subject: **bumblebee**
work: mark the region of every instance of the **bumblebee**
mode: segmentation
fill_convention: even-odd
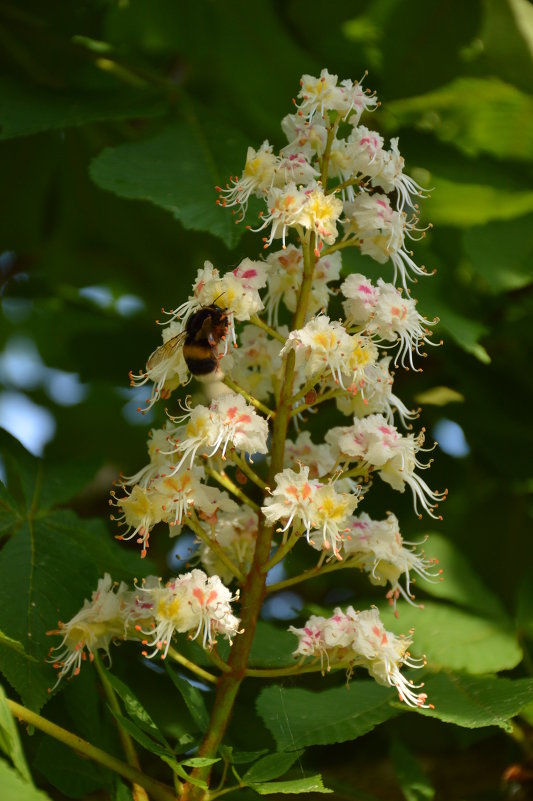
[[[147,363],[147,370],[155,369],[165,359],[170,357],[176,348],[183,344],[183,355],[189,369],[193,376],[204,378],[217,371],[219,359],[218,348],[219,343],[225,339],[229,325],[228,313],[216,305],[212,304],[199,309],[188,318],[184,330],[170,339],[156,350],[150,357]]]

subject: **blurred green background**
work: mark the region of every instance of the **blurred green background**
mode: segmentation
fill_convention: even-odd
[[[416,248],[417,260],[438,273],[414,287],[422,315],[441,317],[436,335],[445,345],[430,351],[422,374],[398,374],[394,389],[408,405],[423,404],[422,423],[439,442],[428,483],[450,491],[439,525],[413,519],[408,500],[384,494],[402,520],[402,533],[417,537],[435,529],[467,560],[526,651],[533,607],[531,366],[533,348],[533,6],[526,0],[481,0],[257,1],[97,0],[82,2],[0,2],[0,173],[1,177],[0,260],[2,319],[0,334],[0,423],[53,468],[73,461],[84,466],[87,485],[71,505],[84,517],[105,517],[109,485],[120,469],[129,474],[144,463],[146,431],[163,413],[141,416],[135,410],[148,393],[128,388],[128,369],[139,370],[161,339],[153,319],[184,301],[196,271],[207,258],[224,272],[246,256],[256,258],[261,242],[215,205],[215,187],[242,170],[247,146],[269,139],[276,147],[284,144],[279,122],[291,109],[301,73],[318,74],[323,67],[343,78],[359,79],[367,69],[366,85],[377,91],[383,108],[364,122],[387,137],[398,136],[408,172],[434,192],[422,206],[422,218],[435,226]],[[499,782],[506,765],[521,758],[491,728],[475,735],[425,720],[428,726],[415,743],[434,776],[438,799],[503,798],[510,790]],[[396,798],[389,779],[390,761],[375,760],[382,741],[376,735],[364,757],[381,777],[373,786],[363,764],[357,764],[358,786],[379,798]],[[375,262],[352,254],[344,258],[345,271],[376,272]],[[320,602],[321,588],[305,588],[306,603]],[[490,757],[487,781],[471,779]],[[165,567],[163,546],[153,554],[160,570]],[[513,675],[524,676],[530,662],[527,657]],[[344,782],[355,793],[353,773]]]

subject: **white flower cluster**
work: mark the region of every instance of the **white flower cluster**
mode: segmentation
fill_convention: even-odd
[[[203,466],[193,462],[198,452],[211,457],[218,453],[224,458],[229,447],[247,453],[267,453],[268,424],[241,396],[230,393],[212,401],[209,407],[199,405],[180,419],[188,419],[186,425],[154,430],[148,447],[150,463],[133,476],[122,480],[122,484],[133,488],[118,498],[114,492],[110,503],[118,508],[122,514],[111,517],[127,527],[127,532],[118,536],[122,540],[135,539],[142,547],[142,556],[146,555],[151,530],[157,523],[164,522],[176,528],[173,532],[174,537],[178,534],[185,519],[194,510],[200,517],[210,521],[216,520],[219,511],[234,513],[238,508],[225,491],[206,484]]]
[[[320,658],[322,667],[326,664],[327,668],[345,666],[351,671],[356,666],[364,667],[379,684],[393,686],[397,689],[400,699],[410,706],[425,708],[430,708],[426,694],[414,692],[424,686],[414,684],[403,676],[400,670],[402,666],[417,668],[422,666],[423,660],[413,660],[407,650],[412,641],[409,637],[397,636],[385,630],[376,608],[357,613],[351,606],[344,612],[338,607],[330,618],[312,615],[303,628],[299,629],[291,626],[289,630],[298,637],[298,646],[293,655],[304,658]]]
[[[277,152],[269,142],[249,149],[242,174],[219,191],[219,202],[244,219],[252,196],[266,204],[255,230],[264,232],[265,248],[281,239],[281,248],[256,261],[245,259],[234,269],[223,274],[208,261],[199,269],[187,300],[166,313],[162,345],[150,355],[145,372],[131,377],[135,385],[153,384],[149,407],[194,376],[204,385],[209,401],[180,402],[183,413],[150,433],[147,464],[133,475],[121,478],[122,493],[112,493],[116,520],[125,529],[118,539],[137,539],[144,557],[155,525],[167,524],[173,537],[188,525],[201,544],[193,558],[205,567],[165,583],[150,578],[136,591],[134,603],[127,588],[109,591],[109,630],[105,618],[101,636],[69,634],[65,628],[60,661],[66,673],[79,668],[82,656],[125,636],[132,624],[145,641],[146,655],[166,654],[174,632],[187,633],[209,648],[219,633],[231,640],[240,625],[229,604],[236,599],[223,584],[264,575],[269,567],[256,561],[274,545],[267,558],[275,564],[294,547],[318,550],[317,576],[327,559],[364,571],[372,583],[386,588],[386,598],[395,607],[400,597],[413,604],[412,582],[415,575],[432,580],[439,577],[432,560],[403,540],[394,514],[376,521],[358,510],[377,475],[395,491],[411,490],[415,507],[437,519],[436,507],[446,494],[433,491],[421,477],[424,430],[413,434],[411,422],[416,416],[394,392],[392,365],[414,370],[435,322],[421,316],[406,284],[426,271],[415,264],[405,242],[415,236],[418,212],[413,199],[423,196],[421,188],[406,174],[396,138],[386,147],[382,136],[361,124],[362,115],[378,108],[377,98],[357,82],[341,81],[324,70],[318,78],[303,75],[295,113],[284,118],[281,125],[288,143]],[[394,685],[407,704],[426,707],[426,697],[399,673],[402,666],[417,667],[406,653],[410,640],[385,632],[376,609],[356,613],[352,608],[328,618],[312,617],[303,629],[290,628],[299,640],[296,655],[320,658],[322,664],[366,667],[379,682]],[[351,246],[381,264],[391,261],[393,282],[343,272],[341,253]],[[348,425],[322,426],[321,442],[314,442],[304,427],[308,414],[325,409],[350,417]],[[128,609],[126,616],[113,612],[113,603]],[[290,577],[291,584],[310,577]]]
[[[109,573],[100,579],[90,601],[86,599],[81,610],[67,623],[60,622],[57,630],[48,633],[63,636],[61,644],[50,651],[50,660],[58,671],[57,685],[62,678],[78,675],[84,660],[93,660],[97,650],[103,650],[109,658],[110,644],[125,640],[141,640],[144,647],[152,649],[150,653],[144,649],[143,655],[150,658],[160,653],[163,659],[167,654],[174,633],[187,633],[190,639],[199,639],[203,647],[210,649],[219,635],[231,640],[239,631],[239,619],[233,615],[231,605],[238,597],[238,592],[234,597],[217,576],[208,577],[203,571],[196,569],[170,580],[163,585],[155,576],[146,578],[141,586],[132,591],[123,582],[114,584]]]
[[[318,78],[308,75],[302,76],[298,112],[284,118],[281,125],[289,143],[277,154],[267,140],[257,151],[249,147],[243,174],[219,191],[221,205],[238,208],[238,220],[244,218],[251,195],[266,201],[267,211],[261,213],[261,224],[255,231],[270,228],[265,247],[280,237],[284,248],[288,231],[293,228],[302,233],[309,231],[315,233],[317,256],[324,244],[332,245],[338,236],[337,223],[343,225],[345,236],[353,237],[361,251],[382,264],[389,260],[405,286],[408,278],[426,273],[412,259],[404,240],[415,237],[417,220],[415,212],[409,218],[404,210],[406,206],[414,210],[413,197],[424,197],[421,187],[403,172],[404,161],[398,150],[398,139],[392,139],[388,150],[384,148],[384,140],[379,134],[359,124],[363,111],[373,111],[378,106],[376,96],[362,89],[361,84],[346,80],[338,84],[338,77],[323,70]],[[327,184],[328,177],[338,180],[332,191]],[[396,209],[391,204],[389,193],[394,193]],[[339,129],[344,129],[346,136],[339,136]]]

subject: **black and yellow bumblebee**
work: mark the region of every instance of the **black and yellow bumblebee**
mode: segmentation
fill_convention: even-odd
[[[176,348],[183,344],[183,356],[192,375],[196,377],[204,378],[217,371],[220,357],[218,350],[219,343],[225,339],[229,326],[229,319],[227,311],[212,303],[197,310],[187,319],[184,330],[170,339],[158,348],[149,358],[147,364],[147,370],[154,369],[165,359],[170,357]]]

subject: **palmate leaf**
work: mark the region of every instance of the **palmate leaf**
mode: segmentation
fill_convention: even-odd
[[[235,246],[244,231],[244,224],[236,225],[232,213],[217,206],[215,185],[225,185],[229,176],[242,171],[246,157],[247,143],[240,133],[230,128],[200,108],[187,104],[185,120],[167,126],[161,133],[150,139],[122,144],[117,147],[105,149],[91,164],[90,173],[94,181],[101,187],[129,199],[146,200],[171,212],[186,228],[208,232],[220,238],[230,247]]]
[[[300,757],[303,753],[303,750],[270,754],[260,759],[251,766],[242,777],[243,781],[247,784],[269,781],[285,774]]]
[[[397,696],[395,691],[367,680],[354,680],[349,685],[317,692],[300,689],[285,689],[280,686],[272,686],[262,691],[257,700],[257,711],[274,738],[279,750],[291,750],[310,745],[324,745],[354,739],[370,731],[377,725],[398,714],[398,710],[392,707],[391,703]]]
[[[50,796],[40,790],[38,790],[31,784],[22,779],[19,773],[9,766],[4,760],[0,760],[0,785],[2,792],[2,797],[11,801],[51,801]]]
[[[2,431],[1,441],[8,484],[0,500],[4,523],[4,532],[11,535],[0,552],[0,628],[4,636],[0,646],[0,669],[28,706],[39,710],[49,697],[48,690],[54,683],[54,671],[46,661],[50,648],[58,645],[61,639],[47,636],[47,632],[56,629],[59,619],[67,621],[80,610],[85,598],[89,598],[105,570],[113,570],[113,578],[131,580],[132,576],[155,572],[152,565],[123,552],[117,544],[114,550],[112,538],[101,521],[81,521],[69,510],[53,510],[54,504],[63,502],[82,487],[92,475],[93,469],[81,466],[48,468],[42,461],[34,458],[13,438]]]
[[[258,783],[251,785],[255,792],[261,795],[269,795],[278,793],[283,794],[332,793],[333,791],[324,786],[321,775],[317,774],[309,777],[291,780],[263,783]]]
[[[384,113],[393,116],[397,125],[417,125],[433,132],[441,141],[449,142],[469,156],[485,153],[500,158],[520,159],[528,161],[533,158],[533,98],[515,87],[496,78],[459,78],[434,92],[414,97],[389,102]],[[515,135],[518,129],[521,136]]]
[[[511,731],[510,719],[515,716],[529,703],[533,702],[533,679],[523,679],[511,680],[491,675],[487,676],[473,676],[468,674],[443,672],[426,678],[424,689],[435,709],[418,709],[418,713],[468,728],[477,728],[485,726],[496,726]]]
[[[22,778],[27,782],[32,783],[31,775],[29,771],[21,744],[17,728],[10,710],[7,704],[3,688],[0,686],[0,748],[10,759]]]
[[[424,654],[431,669],[440,669],[465,670],[471,673],[485,673],[511,669],[520,663],[523,655],[515,633],[510,622],[490,620],[447,605],[431,601],[425,603],[423,611],[403,603],[398,604],[398,619],[389,607],[380,609],[380,615],[386,629],[398,634],[414,629],[412,651],[416,654]]]
[[[23,136],[41,132],[79,126],[98,121],[150,117],[164,113],[166,103],[160,91],[126,88],[122,85],[120,88],[96,91],[69,90],[53,91],[41,87],[26,85],[21,82],[15,82],[3,77],[0,81],[0,92],[2,96],[2,117],[0,125],[0,140]]]
[[[450,540],[439,534],[432,531],[429,535],[428,542],[424,547],[429,557],[437,560],[444,570],[442,581],[428,581],[418,577],[416,585],[418,596],[418,590],[422,589],[428,594],[438,598],[449,600],[455,604],[477,612],[484,616],[511,625],[500,599],[486,586],[458,547]]]

